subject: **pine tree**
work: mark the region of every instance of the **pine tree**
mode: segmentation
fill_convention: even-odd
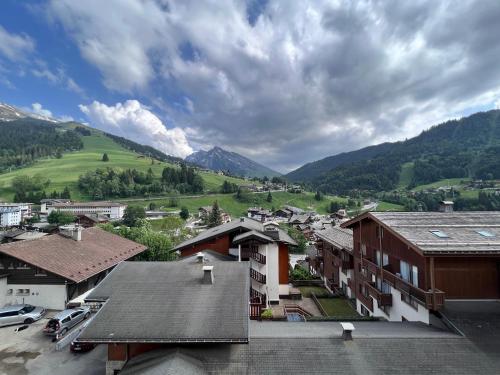
[[[266,199],[267,201],[267,202],[271,203],[272,201],[272,196],[270,191],[269,191]]]
[[[210,213],[208,217],[208,221],[207,225],[209,228],[217,226],[222,224],[221,214],[221,210],[220,209],[217,201],[214,201],[211,212]]]
[[[107,153],[104,153],[102,157],[102,161],[104,162],[108,162],[109,161],[109,157],[108,157]]]

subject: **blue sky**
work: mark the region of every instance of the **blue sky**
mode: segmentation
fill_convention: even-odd
[[[73,118],[99,128],[158,148],[167,153],[183,157],[193,151],[218,146],[237,152],[283,172],[320,158],[380,142],[398,140],[413,136],[436,123],[500,106],[500,41],[500,1],[456,1],[322,1],[238,0],[204,1],[134,0],[80,1],[64,0],[23,2],[3,0],[0,16],[0,101],[63,119]]]

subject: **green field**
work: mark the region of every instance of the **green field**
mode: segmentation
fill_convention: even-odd
[[[377,206],[376,212],[377,211],[404,211],[404,206],[396,204],[383,201],[380,201]]]
[[[453,178],[449,179],[445,179],[441,180],[428,184],[416,186],[413,190],[414,191],[421,191],[423,190],[437,188],[445,186],[461,186],[464,182],[468,182],[471,180],[468,178]]]
[[[263,193],[255,193],[251,195],[252,199],[247,202],[241,202],[235,199],[234,194],[218,194],[199,196],[178,196],[178,207],[169,207],[171,202],[169,198],[147,200],[149,199],[128,201],[123,199],[119,201],[145,206],[152,202],[156,204],[157,208],[162,209],[175,211],[185,206],[191,214],[197,212],[199,207],[206,206],[211,206],[216,199],[220,206],[233,217],[238,217],[246,214],[249,207],[256,206],[272,209],[276,209],[285,205],[291,205],[306,210],[313,210],[321,214],[326,214],[331,201],[335,200],[345,204],[347,199],[338,197],[326,196],[320,201],[315,201],[313,193],[306,192],[298,194],[294,194],[286,192],[272,192],[273,201],[270,203],[266,201],[267,196],[267,192]]]
[[[83,150],[63,154],[62,159],[50,158],[39,160],[31,166],[0,175],[0,198],[8,201],[13,198],[14,192],[11,187],[12,178],[21,175],[32,175],[39,174],[50,179],[51,183],[46,193],[50,193],[55,190],[60,192],[68,185],[73,200],[84,200],[89,198],[80,194],[77,187],[78,176],[86,172],[107,167],[122,169],[133,168],[144,171],[151,167],[156,176],[160,176],[164,167],[171,164],[157,161],[152,164],[150,159],[124,148],[109,138],[94,131],[94,135],[82,137],[84,144]],[[200,172],[205,182],[207,191],[217,191],[225,179],[239,185],[248,183],[242,179],[220,176],[214,173]],[[107,153],[109,157],[109,162],[101,162],[103,153]]]

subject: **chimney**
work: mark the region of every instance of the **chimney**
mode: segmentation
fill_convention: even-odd
[[[203,266],[203,284],[214,284],[213,266]]]
[[[199,263],[203,263],[204,259],[204,255],[203,252],[198,252],[196,256],[196,258],[198,262]]]
[[[244,222],[245,218],[244,217],[240,217],[240,222]]]
[[[452,201],[441,201],[439,205],[439,211],[441,212],[448,213],[453,212],[453,208],[454,202]]]
[[[64,236],[72,239],[76,241],[81,241],[82,232],[82,228],[80,226],[76,225],[67,225],[63,226],[59,227],[60,234]]]

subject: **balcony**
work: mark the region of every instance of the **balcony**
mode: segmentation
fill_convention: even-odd
[[[354,282],[352,278],[347,278],[347,285],[351,290],[355,290],[355,287]]]
[[[266,264],[266,256],[258,252],[252,252],[249,254],[251,259],[253,259],[259,263],[262,264]]]
[[[255,270],[251,268],[250,271],[250,277],[256,281],[262,284],[265,284],[266,282],[266,276]]]
[[[348,260],[342,259],[341,264],[341,268],[344,270],[353,269],[354,267],[354,262],[352,257],[348,257],[350,258]]]
[[[426,291],[415,286],[403,279],[384,269],[383,274],[384,280],[402,293],[410,300],[414,300],[428,309],[433,310],[438,310],[444,306],[445,294],[444,292],[437,289],[433,291]]]
[[[379,307],[384,306],[392,306],[392,294],[388,293],[384,293],[377,289],[377,287],[371,283],[365,282],[365,286],[368,290],[368,294],[372,297],[377,301]]]
[[[379,267],[374,263],[372,261],[365,257],[363,257],[362,260],[362,266],[367,268],[370,273],[377,274],[379,271]]]

